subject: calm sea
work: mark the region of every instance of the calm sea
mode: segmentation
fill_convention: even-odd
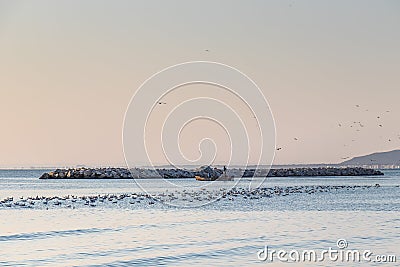
[[[254,266],[301,266],[305,265],[326,266],[366,266],[400,266],[400,171],[384,171],[386,176],[372,177],[337,177],[269,178],[263,183],[264,187],[323,186],[347,186],[342,189],[323,192],[278,195],[266,198],[249,198],[237,197],[233,200],[225,199],[196,208],[177,208],[158,203],[151,205],[144,201],[133,204],[126,202],[108,205],[67,207],[62,205],[45,208],[41,206],[30,208],[0,207],[0,266]],[[142,191],[133,180],[39,180],[38,177],[46,170],[0,170],[0,199],[11,197],[48,196],[122,194]],[[258,258],[260,250],[265,250],[265,245],[271,250],[299,251],[314,250],[318,253],[326,249],[372,251],[370,259],[376,260],[375,256],[397,256],[396,263],[353,262],[349,263],[329,258],[322,262],[311,262],[283,263],[278,259],[262,261]],[[158,180],[149,179],[140,183],[150,193],[161,193],[167,190]],[[173,180],[180,190],[189,190],[200,184],[192,179]],[[211,189],[216,191],[234,186],[228,182],[220,182],[212,185]],[[337,239],[347,244],[346,248],[338,249]],[[350,188],[355,185],[372,187]],[[235,186],[245,185],[246,181]]]

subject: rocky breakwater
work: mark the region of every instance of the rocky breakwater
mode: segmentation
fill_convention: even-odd
[[[193,170],[179,169],[151,169],[135,168],[130,170],[123,168],[84,168],[62,169],[58,169],[54,171],[43,174],[39,179],[122,179],[145,178],[165,178],[169,179],[180,178],[193,178],[197,176],[215,178],[219,178],[223,173],[224,170],[208,166]],[[278,169],[262,169],[258,170],[250,169],[228,169],[227,176],[240,177],[290,177],[323,176],[367,176],[384,175],[381,171],[366,168],[352,167],[343,168],[323,167],[317,168],[300,168]]]
[[[368,168],[354,167],[306,167],[304,168],[295,168],[267,169],[248,169],[244,170],[236,169],[232,169],[228,171],[228,175],[233,175],[237,178],[241,173],[243,177],[296,177],[319,176],[369,176],[384,175],[381,171],[373,169]]]
[[[117,179],[115,178],[123,179],[127,179],[132,178],[131,174],[128,169],[120,168],[72,168],[70,169],[57,169],[53,171],[43,174],[39,179]]]
[[[82,168],[62,169],[58,169],[54,171],[43,174],[39,179],[122,179],[145,178],[193,178],[196,176],[216,178],[220,177],[224,171],[220,169],[207,166],[195,170],[175,169],[149,169],[135,168],[130,170],[123,168]]]
[[[301,176],[368,176],[385,175],[381,171],[373,169],[357,167],[336,168],[330,167],[318,167],[316,168],[305,168],[283,169],[271,169],[267,175],[269,177],[280,177]]]

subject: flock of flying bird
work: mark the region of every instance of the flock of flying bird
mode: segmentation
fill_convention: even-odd
[[[360,121],[353,121],[351,125],[348,127],[353,128],[355,128],[357,132],[360,132],[362,127],[363,128],[366,126]],[[378,121],[377,127],[382,128],[385,126],[380,122]],[[379,120],[382,118],[382,115],[378,116],[377,115],[376,119]],[[338,123],[338,127],[343,127],[345,126],[341,123]],[[278,151],[282,150],[282,147],[277,147],[276,150]],[[351,157],[342,157],[343,160],[349,159]],[[296,141],[300,140],[296,137],[292,138]],[[361,106],[359,105],[355,105],[356,108],[361,108]],[[389,137],[388,142],[392,142],[392,138],[390,138]],[[389,113],[392,111],[388,110],[384,113]],[[400,138],[400,134],[398,134],[397,136],[399,140]],[[354,142],[357,140],[353,139],[350,141]],[[364,111],[368,112],[369,110],[367,109]],[[347,146],[346,144],[343,146]],[[370,161],[374,161],[376,160],[372,160]]]
[[[360,129],[365,127],[365,125],[360,121],[353,121],[352,125],[348,126],[351,128],[356,128],[357,133],[358,132],[362,130]],[[165,105],[166,103],[167,102],[163,102],[160,101],[156,103],[160,105]],[[381,128],[382,128],[385,126],[381,123],[380,122],[377,126]],[[279,151],[283,149],[283,147],[277,147],[276,150]],[[299,141],[299,139],[298,137],[294,137],[293,140],[295,141]],[[351,158],[349,157],[342,157],[341,159],[345,160]],[[338,123],[338,127],[343,127],[343,125],[342,123]],[[355,105],[356,108],[361,108],[361,106],[359,105]],[[381,116],[379,116],[375,117],[379,120],[381,119]],[[393,140],[390,138],[389,137],[388,142],[390,142]],[[397,135],[398,139],[400,139],[400,134]],[[357,140],[353,139],[352,138],[352,142],[354,142]],[[390,113],[389,109],[388,111],[387,109],[386,113]],[[208,48],[204,51],[209,52]],[[368,112],[369,110],[367,109],[364,111]],[[256,118],[256,116],[253,116],[253,118]],[[347,146],[346,144],[343,146]]]

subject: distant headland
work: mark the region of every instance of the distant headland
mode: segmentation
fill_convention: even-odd
[[[362,156],[356,157],[353,158],[348,160],[341,163],[341,165],[346,166],[373,166],[376,168],[400,168],[400,150],[392,150],[394,151],[382,152],[374,153]]]

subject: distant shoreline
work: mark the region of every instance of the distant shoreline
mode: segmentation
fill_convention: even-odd
[[[230,164],[230,168],[245,168],[249,169],[254,168],[263,169],[274,168],[272,169],[303,168],[316,168],[320,167],[327,168],[331,167],[336,168],[351,167],[358,168],[356,167],[378,169],[400,169],[400,150],[391,150],[393,151],[382,152],[378,152],[366,155],[354,157],[339,163],[299,163],[285,164],[261,165],[256,166],[256,165],[249,164],[246,166],[238,164]],[[72,168],[87,168],[91,169],[106,168],[111,168],[110,166],[98,165],[87,166],[83,164],[75,164],[58,165],[52,166],[44,164],[40,166],[0,166],[0,170],[50,170]],[[170,165],[163,165],[159,163],[152,166],[136,165],[136,167],[143,169],[150,169],[154,168],[161,169],[170,169]],[[189,165],[183,167],[186,169],[193,169],[199,166]],[[114,165],[114,168],[126,168],[125,164],[121,165]],[[223,165],[219,164],[214,164],[214,167],[223,168]],[[350,157],[344,158],[342,160],[349,158]]]
[[[309,168],[347,168],[345,167],[358,168],[392,170],[396,170],[400,169],[400,165],[394,165],[390,164],[384,165],[354,165],[332,164],[288,164],[286,165],[272,165],[270,169],[286,169]],[[14,170],[50,170],[48,171],[59,169],[78,169],[82,168],[89,169],[115,168],[120,169],[126,169],[126,167],[117,166],[113,167],[93,167],[87,166],[77,167],[73,166],[69,167],[53,166],[55,167],[0,167],[0,170],[6,171],[7,170],[13,171]],[[160,169],[173,169],[165,165],[157,165],[153,168]],[[232,169],[244,169],[246,166],[234,165]],[[263,165],[258,167],[258,169],[268,169],[267,165]],[[152,167],[141,166],[140,169],[152,169]],[[253,165],[249,165],[247,168],[253,169],[257,166]],[[185,169],[190,169],[195,168],[192,166],[185,166]],[[220,168],[224,167],[221,165],[215,165],[215,167]]]

